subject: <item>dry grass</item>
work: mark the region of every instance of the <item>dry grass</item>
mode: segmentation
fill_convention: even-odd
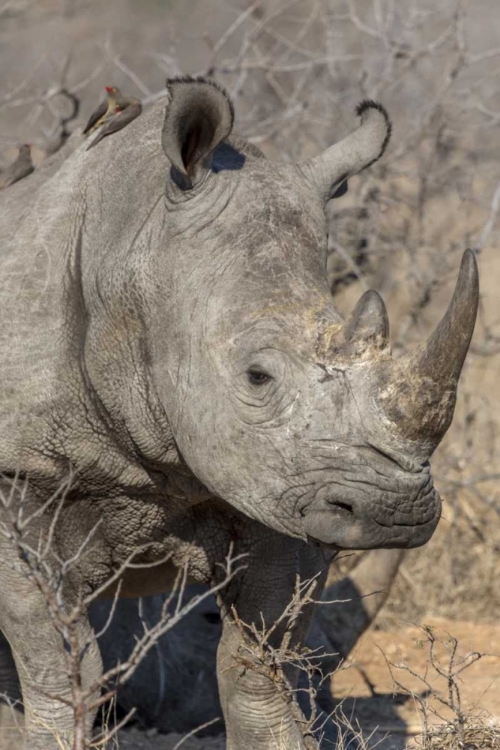
[[[456,722],[450,722],[427,730],[416,742],[417,750],[500,750],[500,727],[494,725],[487,720],[480,717],[468,717],[463,725],[459,726]]]

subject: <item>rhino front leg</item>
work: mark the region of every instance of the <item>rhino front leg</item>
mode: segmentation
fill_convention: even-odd
[[[72,694],[69,670],[63,641],[50,618],[46,601],[40,591],[28,576],[25,567],[9,543],[0,541],[0,628],[10,644],[20,682],[25,715],[25,750],[59,750],[73,745],[75,720],[71,702]],[[99,649],[92,639],[81,664],[81,679],[83,688],[91,685],[102,671]],[[78,628],[78,640],[83,645],[92,635],[92,631],[87,621],[83,619]],[[94,715],[86,716],[87,732],[91,731]]]
[[[223,632],[218,651],[217,666],[220,697],[225,719],[228,750],[277,750],[285,747],[300,750],[319,747],[312,736],[304,736],[305,721],[298,705],[273,675],[272,664],[263,664],[252,660],[252,654],[257,653],[248,642],[249,635],[241,627],[240,623],[253,624],[261,631],[264,622],[267,628],[278,619],[294,595],[297,577],[305,572],[301,561],[304,544],[259,527],[260,537],[247,546],[246,570],[219,597],[223,626]],[[293,632],[290,645],[303,643],[311,612],[303,611]],[[278,648],[284,635],[284,627],[273,633],[268,646]],[[292,686],[296,684],[297,675],[290,669],[286,675]],[[318,573],[320,566],[316,566],[314,574]]]

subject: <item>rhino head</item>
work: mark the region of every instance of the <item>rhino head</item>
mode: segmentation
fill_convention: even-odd
[[[349,177],[379,159],[389,139],[390,125],[385,109],[370,101],[359,106],[360,128],[312,160],[297,164],[271,163],[252,145],[230,137],[234,113],[225,92],[204,80],[172,80],[162,137],[163,150],[168,158],[163,179],[161,247],[155,249],[142,316],[147,320],[149,365],[153,384],[183,461],[209,491],[247,515],[283,533],[318,544],[340,548],[413,547],[427,542],[440,518],[440,498],[433,485],[428,460],[452,421],[459,376],[473,331],[478,303],[478,276],[473,252],[464,255],[456,289],[447,313],[427,342],[395,361],[391,356],[388,318],[382,299],[374,290],[364,294],[346,321],[335,307],[326,277],[327,229],[323,206]]]

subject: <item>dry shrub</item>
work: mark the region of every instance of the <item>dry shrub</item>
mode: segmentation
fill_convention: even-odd
[[[467,671],[474,664],[482,659],[486,654],[478,651],[463,653],[458,640],[453,635],[425,625],[420,628],[422,635],[419,645],[428,648],[428,656],[425,673],[418,673],[405,663],[397,664],[387,661],[396,689],[411,697],[419,711],[422,727],[422,733],[413,744],[408,745],[408,750],[500,750],[500,726],[489,717],[484,711],[464,705],[461,693],[461,687]],[[410,688],[396,677],[397,673],[404,674],[412,678],[414,687]]]
[[[87,555],[92,554],[94,538],[100,522],[93,527],[75,553],[67,559],[61,559],[55,540],[55,529],[69,493],[74,486],[71,472],[43,505],[35,508],[30,504],[28,480],[22,481],[17,475],[12,479],[2,475],[3,483],[0,487],[0,509],[2,513],[0,536],[8,542],[15,554],[0,560],[7,568],[16,566],[42,596],[53,626],[64,646],[64,657],[69,689],[66,693],[44,693],[56,707],[59,703],[69,708],[73,720],[71,750],[88,750],[92,747],[106,746],[114,741],[117,733],[133,716],[135,709],[131,709],[119,722],[113,721],[114,703],[119,688],[131,678],[152,650],[157,648],[158,641],[202,601],[224,588],[243,568],[243,555],[233,555],[232,545],[225,559],[219,563],[218,582],[191,598],[185,596],[188,577],[187,564],[179,568],[172,589],[165,597],[158,620],[150,624],[140,608],[141,631],[134,639],[134,645],[127,657],[102,673],[89,683],[85,682],[85,659],[91,650],[98,647],[97,641],[111,625],[120,595],[125,572],[132,568],[153,568],[167,561],[169,557],[150,563],[143,561],[150,544],[136,547],[102,585],[89,593],[79,589],[67,600],[64,595],[74,569]],[[104,594],[112,597],[112,607],[101,630],[97,632],[80,627],[90,605]],[[103,708],[103,723],[100,733],[90,741],[87,735],[87,715]],[[58,730],[34,712],[30,719],[51,733]],[[36,526],[39,515],[48,511],[52,514],[48,530]],[[69,750],[68,738],[55,735],[62,750]],[[21,702],[0,694],[13,710]],[[216,717],[192,731],[188,736],[220,720]],[[11,667],[7,662],[11,654],[3,652],[3,669]],[[13,722],[17,718],[12,711]],[[9,689],[8,681],[3,687]]]

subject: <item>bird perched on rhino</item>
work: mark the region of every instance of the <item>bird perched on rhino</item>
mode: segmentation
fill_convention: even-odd
[[[123,128],[142,113],[142,103],[137,99],[130,97],[124,96],[118,87],[113,87],[105,86],[106,99],[100,103],[89,119],[83,133],[90,135],[99,128],[101,129],[97,136],[90,144],[87,149],[88,150],[97,144],[103,138]]]
[[[117,97],[122,95],[117,87],[113,87],[105,86],[106,96],[104,100],[100,102],[98,106],[91,115],[83,131],[83,134],[90,135],[109,119],[113,115],[115,114],[117,103]]]
[[[34,167],[31,156],[31,144],[25,144],[20,147],[18,155],[14,162],[0,174],[0,189],[6,188],[25,177],[34,171]]]

